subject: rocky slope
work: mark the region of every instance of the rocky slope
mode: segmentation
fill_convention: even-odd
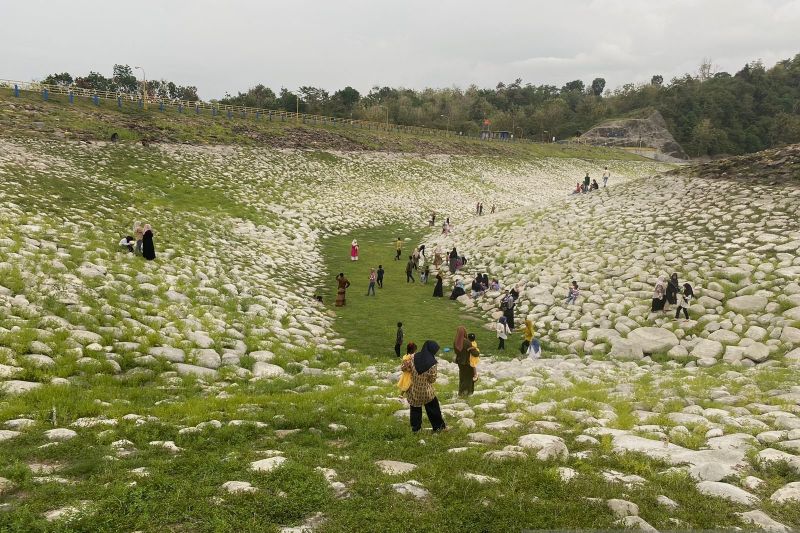
[[[581,135],[580,139],[590,144],[601,146],[632,147],[648,147],[677,160],[687,160],[688,156],[670,133],[662,116],[658,111],[653,111],[645,117],[618,119],[607,121],[595,126]]]

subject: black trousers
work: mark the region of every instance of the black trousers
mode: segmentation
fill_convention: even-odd
[[[396,250],[396,255],[395,260],[399,260],[401,255],[402,250]]]
[[[530,345],[530,343],[528,340],[524,340],[521,345],[520,349],[520,353],[524,355],[527,351]]]
[[[379,288],[383,288],[383,278],[381,277],[379,278],[377,278],[377,284]]]
[[[415,280],[413,276],[413,271],[408,271],[406,272],[407,276],[407,283],[410,282],[415,282]]]
[[[397,357],[400,357],[401,353],[401,345],[402,344],[396,343],[394,349]]]
[[[431,423],[434,432],[443,430],[446,426],[446,425],[443,419],[438,398],[434,397],[431,401],[424,405],[425,410],[428,418]],[[418,407],[410,406],[410,421],[413,432],[417,432],[421,429],[422,423],[422,407]]]
[[[498,349],[500,349],[504,350],[505,348],[505,339],[501,338],[499,338],[499,342]]]
[[[514,311],[515,310],[511,309],[510,310],[506,310],[504,311],[504,315],[507,321],[510,330],[513,331],[515,328],[515,324]]]
[[[685,307],[681,307],[679,306],[676,310],[675,318],[678,319],[680,314],[681,310],[683,311],[686,319],[688,320],[689,318],[688,309]]]

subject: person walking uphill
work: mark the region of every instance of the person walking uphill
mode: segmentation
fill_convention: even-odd
[[[678,295],[680,291],[680,286],[677,273],[673,273],[667,283],[666,290],[666,303],[672,305],[677,305],[678,301]]]
[[[142,254],[145,259],[150,260],[154,260],[156,256],[153,239],[153,232],[150,224],[145,224],[142,242]]]
[[[437,369],[438,363],[435,356],[439,349],[439,345],[435,341],[427,340],[420,351],[410,360],[403,363],[401,370],[411,372],[411,385],[406,392],[406,398],[410,406],[410,420],[412,431],[416,433],[422,428],[422,406],[425,410],[434,432],[446,430],[446,425],[443,419],[440,406],[433,385],[437,378]]]
[[[396,251],[395,260],[400,260],[401,255],[402,251],[402,246],[403,242],[400,237],[398,237],[395,244]]]

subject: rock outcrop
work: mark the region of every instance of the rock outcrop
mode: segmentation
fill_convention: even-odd
[[[595,126],[580,136],[581,140],[593,145],[623,147],[643,147],[652,148],[660,153],[679,160],[687,160],[688,156],[669,131],[663,117],[659,112],[655,110],[643,118],[629,118],[610,120]]]

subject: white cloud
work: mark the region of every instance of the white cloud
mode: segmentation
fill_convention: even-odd
[[[800,0],[572,0],[557,2],[514,0],[493,4],[484,0],[392,1],[387,0],[213,1],[176,1],[139,0],[133,6],[95,0],[75,0],[68,2],[0,2],[0,15],[4,28],[4,50],[0,57],[0,77],[30,79],[65,70],[77,75],[94,69],[109,74],[114,62],[145,66],[149,78],[165,78],[199,86],[201,97],[218,97],[262,82],[274,88],[313,85],[335,90],[349,84],[364,92],[374,85],[417,87],[489,86],[521,77],[526,82],[562,85],[569,80],[605,77],[609,89],[631,81],[644,82],[657,72],[667,79],[694,70],[706,56],[723,70],[735,72],[748,62],[759,58],[768,64],[800,53],[796,36],[800,21]]]

